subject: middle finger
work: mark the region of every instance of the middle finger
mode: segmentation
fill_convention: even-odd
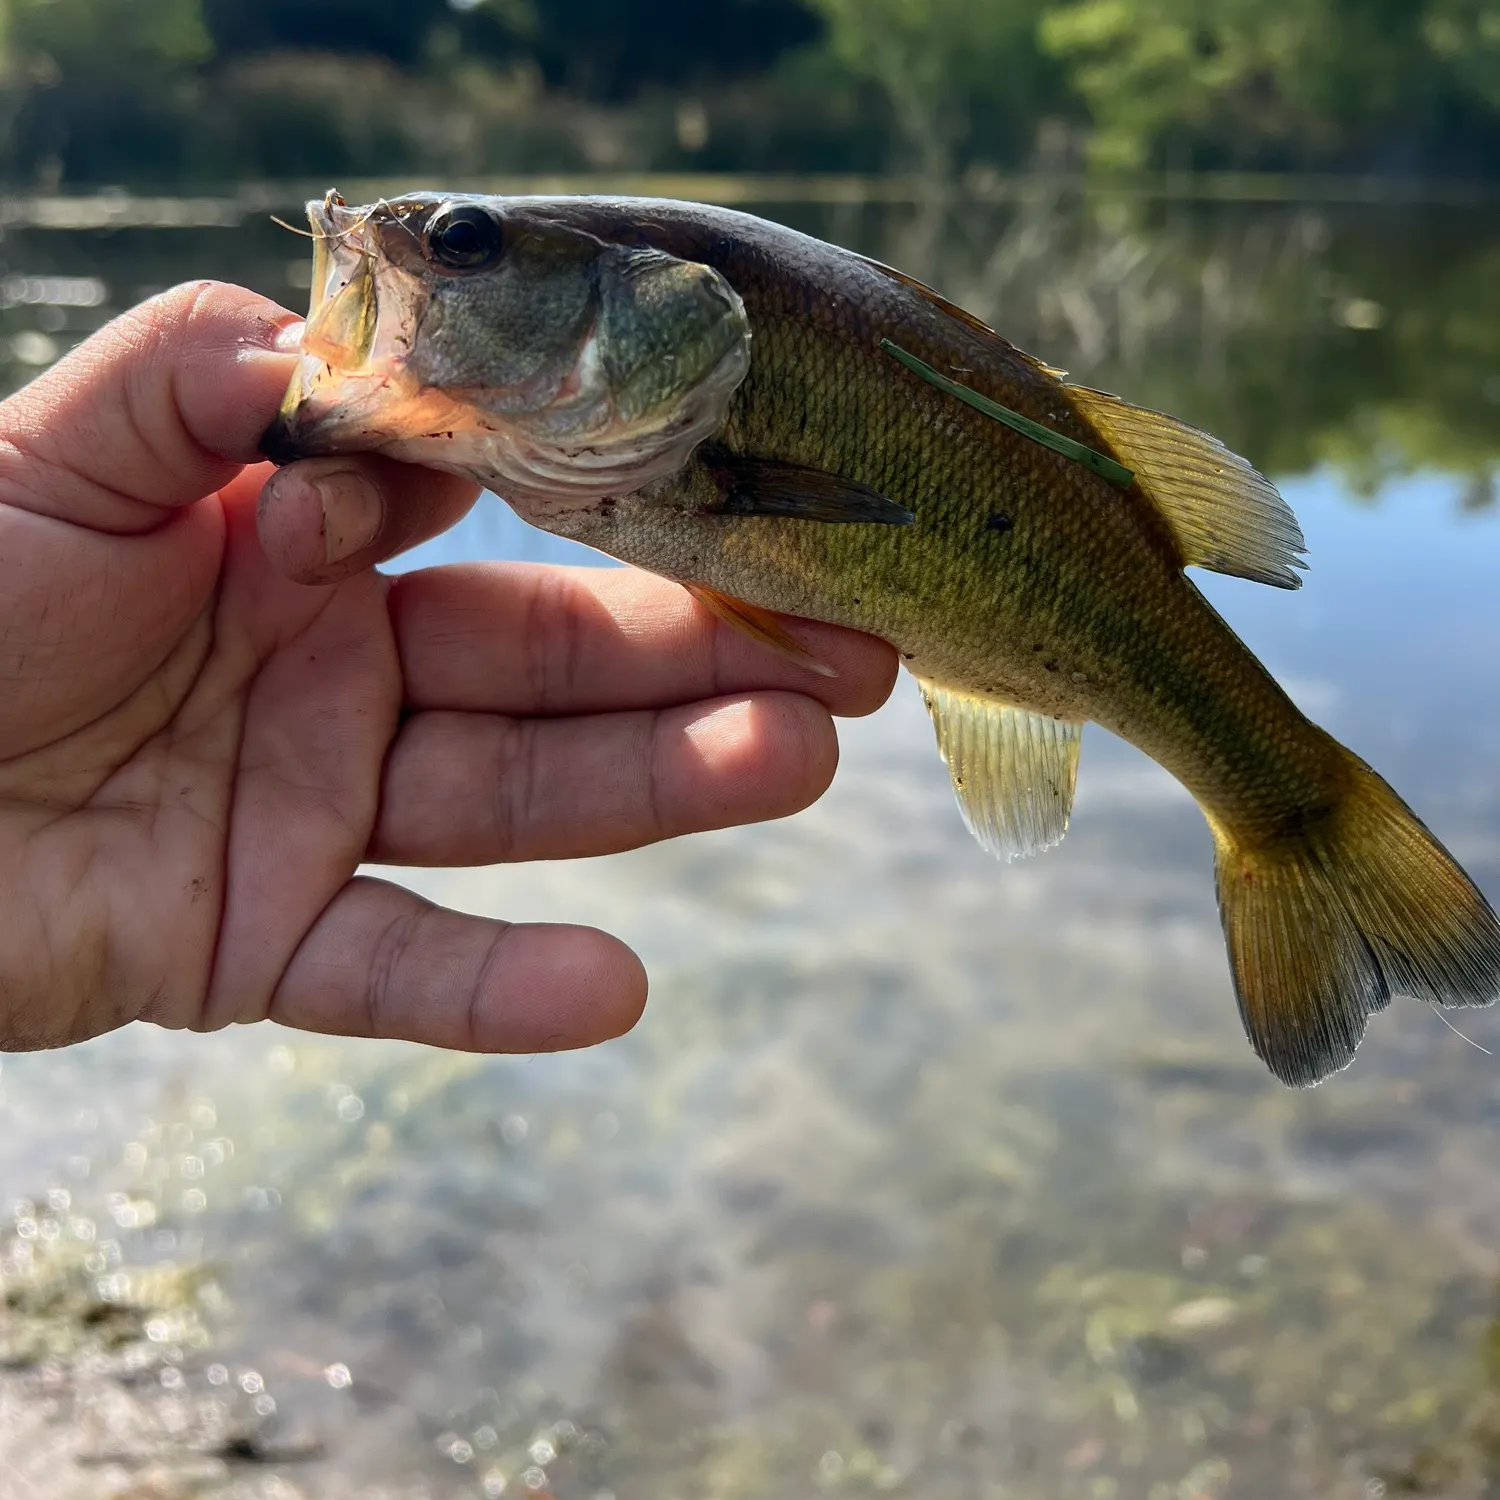
[[[814,657],[834,668],[838,676],[828,678],[722,626],[677,584],[634,569],[572,568],[513,563],[447,566],[410,573],[393,580],[389,606],[404,670],[408,708],[513,714],[573,714],[660,707],[757,689],[784,689],[812,696],[837,715],[873,713],[888,696],[896,671],[896,652],[875,638],[829,625],[797,620],[789,628]]]

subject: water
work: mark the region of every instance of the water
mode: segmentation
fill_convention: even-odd
[[[1377,1019],[1353,1069],[1314,1093],[1282,1091],[1253,1060],[1238,1029],[1213,906],[1207,834],[1186,795],[1145,760],[1098,732],[1086,736],[1075,826],[1062,848],[1030,864],[998,868],[963,833],[909,682],[883,712],[848,727],[834,791],[801,817],[591,862],[400,877],[467,910],[601,923],[636,944],[654,975],[652,1007],[633,1036],[585,1054],[484,1060],[258,1029],[200,1039],[138,1029],[56,1055],[7,1057],[0,1072],[0,1178],[21,1238],[49,1270],[0,1327],[0,1464],[40,1494],[409,1496],[720,1497],[803,1495],[1198,1500],[1500,1494],[1500,1332],[1495,1321],[1500,1064],[1409,1003]],[[1494,690],[1500,521],[1491,505],[1500,423],[1500,225],[1439,212],[1096,208],[1043,203],[956,216],[795,206],[774,212],[913,269],[1074,372],[1202,420],[1275,472],[1306,527],[1314,568],[1299,595],[1207,578],[1206,591],[1305,707],[1386,773],[1494,898],[1500,892],[1500,704]],[[72,277],[72,305],[12,293],[4,321],[11,379],[144,291],[191,274],[229,275],[297,303],[305,263],[285,233],[247,224],[235,230],[15,231],[0,247],[7,278]],[[402,565],[492,556],[568,556],[493,502]],[[122,1305],[143,1309],[107,1359],[97,1332]],[[1500,1015],[1456,1017],[1473,1041],[1500,1050]]]

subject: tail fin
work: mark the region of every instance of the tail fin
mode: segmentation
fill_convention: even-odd
[[[1249,844],[1215,823],[1219,904],[1243,1023],[1254,1049],[1279,1079],[1292,1086],[1310,1086],[1351,1063],[1370,1015],[1385,1008],[1395,993],[1446,1006],[1486,1006],[1500,996],[1500,922],[1479,890],[1381,777],[1349,755],[1347,790],[1338,802],[1270,842]]]

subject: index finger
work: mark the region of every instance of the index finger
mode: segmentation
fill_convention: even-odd
[[[882,640],[830,625],[798,620],[792,628],[813,655],[836,669],[837,677],[827,678],[723,627],[677,584],[633,569],[575,568],[515,563],[446,566],[410,573],[393,580],[389,604],[405,676],[407,707],[521,715],[583,714],[668,706],[759,689],[783,689],[805,693],[841,716],[871,713],[888,697],[897,668],[896,652]]]

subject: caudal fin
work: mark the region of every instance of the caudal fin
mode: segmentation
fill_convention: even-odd
[[[1242,1018],[1253,1048],[1284,1083],[1310,1086],[1350,1063],[1369,1019],[1399,994],[1446,1006],[1488,1006],[1500,995],[1500,923],[1480,891],[1383,779],[1350,754],[1348,790],[1339,802],[1271,841],[1250,845],[1215,824],[1219,904]]]

